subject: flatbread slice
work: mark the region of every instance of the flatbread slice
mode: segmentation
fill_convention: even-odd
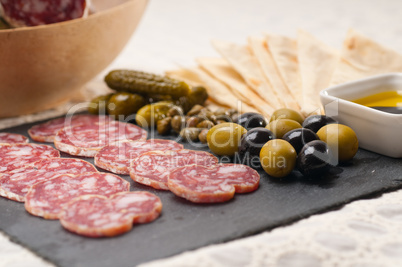
[[[402,72],[402,55],[391,49],[385,47],[377,43],[354,30],[350,29],[347,34],[341,54],[341,60],[336,69],[331,81],[331,85],[334,85],[374,75],[390,72]]]
[[[165,74],[169,77],[174,79],[181,80],[187,83],[188,85],[193,86],[203,85],[203,82],[197,74],[189,69],[185,68],[179,68],[181,69],[171,70],[165,71]]]
[[[238,99],[231,91],[228,87],[221,82],[211,76],[205,71],[198,67],[190,69],[190,71],[197,75],[200,78],[207,89],[209,96],[213,101],[217,103],[228,107],[233,108],[239,111],[239,113],[250,112],[258,112],[256,109]]]
[[[339,56],[338,52],[320,41],[305,31],[299,30],[298,33],[298,54],[299,64],[302,81],[303,103],[302,111],[305,115],[313,113],[319,113],[321,108],[319,96],[319,92],[329,86],[331,78],[339,61]]]
[[[278,69],[270,52],[265,40],[262,38],[252,36],[248,38],[249,45],[253,53],[257,59],[265,76],[270,82],[276,93],[279,98],[283,100],[285,107],[296,110],[300,110],[300,107],[297,102],[293,95],[287,86],[282,79]]]
[[[250,87],[266,102],[276,109],[284,106],[283,102],[276,94],[269,82],[264,76],[260,67],[258,61],[247,46],[240,45],[228,42],[214,40],[212,43],[215,48],[233,67],[243,78]]]
[[[258,110],[265,116],[269,117],[275,109],[265,102],[245,83],[243,79],[233,68],[227,61],[221,58],[198,58],[197,61],[201,68],[207,72],[216,79],[220,81],[230,88],[231,92],[235,95],[246,104],[254,107]]]
[[[272,34],[265,34],[266,42],[280,74],[280,75],[292,94],[293,94],[299,105],[301,108],[303,106],[302,87],[301,77],[298,59],[297,40],[284,36]]]

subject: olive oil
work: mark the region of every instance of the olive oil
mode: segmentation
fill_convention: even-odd
[[[402,91],[387,91],[383,92],[372,95],[365,97],[352,101],[352,102],[366,106],[371,107],[402,107]]]

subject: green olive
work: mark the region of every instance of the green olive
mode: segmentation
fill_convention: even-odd
[[[284,140],[278,139],[268,141],[261,149],[260,154],[260,159],[261,165],[266,173],[273,177],[278,177],[276,178],[284,177],[290,174],[295,167],[297,155],[295,150],[291,144]]]
[[[102,95],[92,99],[88,107],[88,111],[89,113],[97,115],[98,114],[103,114],[103,115],[107,113],[107,111],[106,107],[109,100],[113,94],[108,94],[106,95]]]
[[[296,121],[289,119],[280,119],[272,121],[264,128],[266,128],[272,132],[273,132],[276,137],[280,139],[281,138],[288,132],[295,129],[300,128],[302,128],[302,126]]]
[[[150,127],[154,127],[157,123],[158,121],[167,117],[167,114],[170,109],[173,105],[171,102],[161,101],[163,102],[152,103],[154,104],[149,104],[144,106],[139,110],[138,111],[136,115],[136,121],[139,126],[145,128]]]
[[[340,162],[348,161],[354,157],[358,150],[359,143],[356,135],[354,131],[349,127],[345,125],[339,124],[329,124],[322,127],[317,133],[320,139],[326,143],[329,147],[333,155],[338,154],[338,158]]]
[[[144,106],[146,102],[145,98],[140,95],[126,92],[120,92],[112,95],[108,101],[107,110],[108,114],[113,115],[116,119],[120,119],[122,120],[131,115],[136,113],[140,108]]]
[[[235,123],[222,123],[211,128],[208,132],[207,136],[207,140],[208,146],[212,152],[218,155],[223,156],[233,156],[238,149],[242,135],[248,131],[245,128]]]
[[[302,124],[304,120],[303,116],[297,111],[290,109],[286,108],[282,108],[274,111],[270,118],[270,122],[280,119],[290,119],[296,121],[300,124]]]

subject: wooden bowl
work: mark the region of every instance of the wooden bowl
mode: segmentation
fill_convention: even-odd
[[[123,48],[133,33],[146,7],[148,0],[91,0],[95,9],[95,13],[85,18],[47,25],[12,29],[0,30],[0,117],[9,117],[27,114],[54,107],[78,93],[78,90],[110,64]]]

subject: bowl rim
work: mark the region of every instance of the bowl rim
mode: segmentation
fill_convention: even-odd
[[[18,28],[2,29],[0,30],[0,34],[4,33],[9,34],[15,32],[34,31],[38,31],[43,29],[47,29],[65,25],[79,23],[82,21],[96,18],[103,15],[104,13],[108,13],[114,11],[115,9],[119,9],[134,2],[139,1],[149,1],[147,0],[127,0],[126,2],[122,3],[119,4],[110,8],[91,14],[86,17],[83,17],[65,21],[54,23],[42,25],[32,26],[16,27]]]
[[[332,86],[322,90],[320,93],[321,102],[324,107],[325,103],[323,103],[323,98],[333,101],[337,101],[341,104],[349,106],[354,109],[359,109],[363,111],[373,115],[394,118],[398,118],[402,117],[402,114],[396,114],[383,111],[375,109],[359,104],[353,102],[330,94],[346,87],[352,88],[359,85],[383,79],[385,81],[389,79],[398,78],[402,80],[402,73],[397,72],[393,72],[389,73],[380,74],[356,80],[351,81],[337,85]]]

